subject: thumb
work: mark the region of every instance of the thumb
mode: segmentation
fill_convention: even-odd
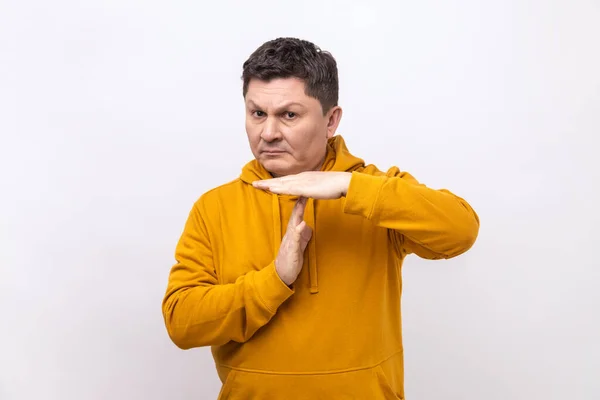
[[[298,241],[301,247],[302,252],[305,249],[312,236],[312,228],[307,225],[305,221],[302,221],[295,229],[295,237]]]

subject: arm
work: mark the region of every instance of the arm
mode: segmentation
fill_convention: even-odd
[[[199,201],[191,211],[175,251],[176,263],[170,271],[167,289],[162,304],[163,317],[170,338],[177,346],[183,349],[213,345],[221,345],[231,341],[244,342],[251,338],[256,331],[271,320],[279,306],[293,294],[293,290],[284,284],[276,272],[274,262],[259,271],[252,271],[238,278],[234,284],[219,284],[213,261],[208,231],[203,219],[202,205]]]
[[[414,253],[423,258],[430,259],[452,258],[465,252],[472,247],[478,235],[479,227],[479,217],[466,201],[446,190],[434,190],[420,183],[409,174],[394,167],[384,174],[371,165],[360,172],[353,172],[346,196],[344,212],[363,216],[378,225],[398,232],[397,238],[402,249],[407,253]]]

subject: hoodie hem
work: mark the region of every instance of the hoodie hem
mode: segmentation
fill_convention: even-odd
[[[327,371],[275,371],[235,367],[224,364],[216,364],[219,367],[237,371],[250,373],[270,375],[322,375],[343,374],[358,371],[372,369],[376,368],[390,359],[403,352],[403,349],[399,349],[383,359],[373,364],[364,366],[344,369]]]

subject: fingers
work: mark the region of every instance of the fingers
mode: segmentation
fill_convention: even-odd
[[[302,252],[303,251],[312,235],[312,230],[303,219],[307,198],[301,196],[300,199],[296,202],[288,223],[287,231],[291,236],[294,248],[301,247]]]
[[[253,187],[261,189],[268,189],[269,184],[271,180],[258,180],[260,181],[256,181],[252,182]]]
[[[270,191],[276,194],[286,194],[293,195],[291,184],[298,180],[297,175],[289,175],[286,176],[275,178],[260,180],[252,182],[253,187],[264,190]]]
[[[289,178],[287,177],[279,177],[281,178],[276,178],[260,180],[252,182],[252,185],[257,188],[269,190],[272,187],[277,187],[281,186],[281,184],[289,180]]]
[[[302,252],[303,251],[308,243],[312,236],[312,229],[311,227],[307,225],[305,221],[301,221],[303,222],[297,226],[296,230],[301,247]]]
[[[292,228],[296,228],[303,220],[305,208],[307,200],[305,197],[300,197],[296,203],[292,211],[288,225],[288,229]]]
[[[276,194],[299,195],[295,189],[288,183],[281,181],[270,181],[272,182],[267,182],[259,184],[259,189],[270,191],[272,193]]]

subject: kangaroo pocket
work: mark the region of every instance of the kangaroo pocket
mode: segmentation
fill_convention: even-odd
[[[310,375],[306,374],[273,374],[233,370],[228,374],[219,396],[218,400],[312,400],[320,399],[333,400],[343,399],[362,400],[402,400],[400,389],[394,390],[390,382],[398,380],[388,378],[381,364],[375,367],[348,372]]]

